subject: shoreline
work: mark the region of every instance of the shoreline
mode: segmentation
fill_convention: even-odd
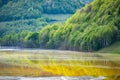
[[[0,76],[0,80],[85,80],[83,79],[88,80],[99,80],[97,79],[102,80],[106,78],[102,76],[100,76],[96,78],[96,77],[89,76],[85,76],[71,77],[66,77],[62,76],[58,77],[24,77],[10,76]]]

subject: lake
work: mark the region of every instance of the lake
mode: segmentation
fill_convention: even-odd
[[[10,48],[3,48],[1,49],[0,50],[0,80],[103,80],[103,78],[107,78],[112,80],[114,79],[119,80],[120,76],[120,55],[118,54],[111,54],[99,53],[81,52],[71,51],[57,50],[53,50],[27,49],[18,49]],[[22,76],[24,77],[21,77]]]

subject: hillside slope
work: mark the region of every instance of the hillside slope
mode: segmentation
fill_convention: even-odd
[[[83,8],[79,10],[71,17],[66,21],[64,25],[58,24],[49,25],[44,28],[38,32],[30,33],[29,33],[24,37],[22,37],[22,42],[24,43],[24,47],[37,47],[41,48],[60,49],[74,50],[83,51],[95,51],[103,48],[109,46],[118,40],[120,40],[115,37],[118,36],[120,28],[120,0],[94,0],[93,2],[87,5]],[[6,37],[8,38],[3,38],[3,40],[1,40],[2,44],[7,42],[9,37],[11,38],[11,44],[12,42],[16,43],[15,42],[11,36],[13,35],[10,35]],[[9,41],[8,44],[10,44]],[[16,45],[15,43],[14,45]]]
[[[116,42],[113,44],[109,46],[98,51],[100,53],[119,53],[120,55],[120,41],[119,41],[117,42]]]
[[[48,27],[40,31],[39,38],[39,42],[40,46],[46,45],[44,46],[47,48],[52,48],[69,49],[74,50],[91,51],[98,50],[105,47],[110,45],[114,42],[116,41],[116,33],[117,35],[119,28],[120,30],[120,4],[120,0],[94,0],[94,2],[77,11],[71,18],[66,21],[65,25],[61,28],[58,27],[58,29],[51,26],[51,27],[52,28]],[[41,36],[44,35],[46,36]]]
[[[39,30],[48,24],[50,24],[56,22],[61,22],[61,23],[65,21],[70,15],[78,9],[82,7],[87,3],[88,3],[93,0],[87,0],[83,2],[80,0],[61,0],[63,1],[55,0],[0,0],[0,37],[10,34],[22,32],[22,31],[26,30],[34,32]],[[60,14],[62,15],[59,15]]]

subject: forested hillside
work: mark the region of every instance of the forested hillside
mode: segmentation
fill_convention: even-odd
[[[57,48],[66,49],[77,50],[88,51],[92,51],[97,50],[110,45],[111,44],[116,41],[116,35],[118,32],[120,28],[120,0],[110,1],[112,0],[95,0],[94,2],[77,11],[70,19],[68,19],[63,27],[61,27],[62,25],[55,24],[55,25],[50,26],[46,27],[39,32],[38,33],[38,39],[31,39],[33,38],[29,36],[28,41],[38,42],[37,45],[38,43],[40,47],[49,48]]]
[[[61,0],[63,1],[55,0],[1,0],[0,2],[2,7],[0,9],[0,21],[8,21],[17,20],[24,19],[28,19],[35,18],[33,19],[40,18],[43,13],[50,14],[66,14],[64,13],[70,14],[75,12],[77,8],[78,9],[82,7],[87,3],[85,2],[80,1],[82,0]],[[91,0],[87,0],[87,2],[93,1]],[[2,6],[3,5],[5,6]]]
[[[61,0],[63,1],[57,0],[0,0],[0,30],[1,32],[0,37],[9,34],[18,33],[25,30],[32,31],[32,32],[35,31],[41,30],[40,29],[48,24],[50,24],[56,22],[63,22],[72,14],[78,9],[82,7],[87,3],[91,2],[93,0],[86,0],[86,2],[84,2],[80,0]],[[62,15],[59,15],[60,14]]]
[[[120,28],[120,0],[94,0],[93,2],[87,5],[83,8],[79,10],[71,17],[66,21],[64,25],[60,24],[55,24],[46,26],[46,27],[41,30],[37,32],[31,32],[27,34],[24,33],[24,37],[23,37],[20,39],[16,40],[18,35],[17,33],[16,37],[12,37],[11,35],[7,35],[7,36],[2,38],[0,42],[2,42],[2,45],[11,45],[11,43],[15,43],[14,46],[15,44],[21,42],[25,44],[21,46],[28,47],[37,47],[42,48],[61,49],[68,49],[72,50],[89,51],[93,51],[98,50],[107,46],[108,46],[117,41],[116,37],[119,32]],[[10,42],[8,42],[8,38]]]

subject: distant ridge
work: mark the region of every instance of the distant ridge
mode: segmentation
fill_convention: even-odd
[[[24,19],[33,19],[40,18],[42,14],[46,14],[44,13],[49,14],[73,14],[76,10],[77,9],[78,9],[82,7],[87,3],[93,1],[91,0],[87,0],[83,2],[80,0],[61,0],[63,1],[55,0],[0,0],[0,22],[7,21],[17,20]]]

